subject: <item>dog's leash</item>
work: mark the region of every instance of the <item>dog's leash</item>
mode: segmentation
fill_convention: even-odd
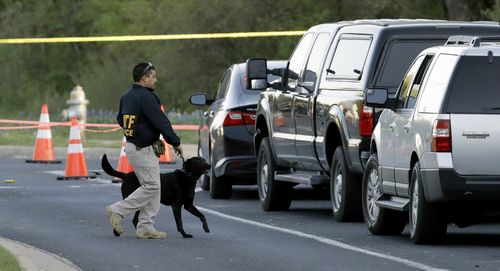
[[[185,159],[183,155],[181,155],[180,158],[181,158],[183,163],[182,162],[182,167],[184,170],[185,163]]]

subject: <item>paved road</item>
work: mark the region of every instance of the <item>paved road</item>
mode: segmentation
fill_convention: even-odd
[[[184,239],[176,232],[172,214],[169,208],[163,206],[157,220],[157,228],[168,231],[169,237],[164,240],[136,240],[130,217],[124,221],[125,233],[119,238],[113,237],[104,212],[105,206],[119,199],[119,186],[110,182],[106,175],[94,181],[56,181],[56,173],[62,173],[65,164],[53,165],[27,164],[21,159],[0,158],[0,236],[26,243],[66,258],[84,270],[311,270],[500,270],[500,224],[494,224],[476,226],[464,229],[450,228],[446,244],[438,246],[416,246],[410,243],[407,230],[401,236],[383,237],[370,235],[363,223],[338,223],[332,218],[327,192],[300,188],[296,190],[290,211],[265,213],[260,210],[255,187],[237,187],[231,200],[212,200],[205,191],[197,192],[196,203],[206,215],[212,232],[204,233],[198,220],[184,211],[183,216],[186,231],[194,235],[194,239]],[[91,170],[100,170],[98,159],[87,159],[87,167]],[[180,165],[166,165],[162,170],[169,170]],[[17,183],[4,183],[4,179],[15,179]]]

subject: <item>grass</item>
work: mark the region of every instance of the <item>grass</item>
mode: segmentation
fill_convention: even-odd
[[[19,271],[21,270],[19,264],[16,259],[12,254],[2,247],[0,245],[0,270],[3,271]]]
[[[92,147],[96,148],[109,147],[114,148],[112,147],[120,148],[123,135],[120,129],[119,131],[105,133],[85,132],[82,136],[83,147]],[[27,129],[23,130],[16,130],[0,131],[0,145],[21,146],[34,146],[36,138],[37,129]],[[52,138],[52,142],[55,147],[67,147],[69,138],[69,127],[51,127]],[[181,139],[182,144],[198,144],[198,131],[176,131],[177,134]]]

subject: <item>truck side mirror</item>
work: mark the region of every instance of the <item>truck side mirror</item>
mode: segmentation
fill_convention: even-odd
[[[191,104],[195,105],[204,106],[202,105],[207,105],[209,101],[207,98],[207,95],[203,93],[204,94],[194,94],[190,96],[190,100],[189,100]]]
[[[263,58],[251,58],[246,61],[245,75],[246,81],[246,88],[253,90],[262,90],[266,89],[268,85],[267,78],[267,60]]]
[[[388,98],[388,91],[387,89],[379,88],[368,88],[365,93],[365,103],[366,105],[372,107],[385,108],[388,106],[386,105]]]

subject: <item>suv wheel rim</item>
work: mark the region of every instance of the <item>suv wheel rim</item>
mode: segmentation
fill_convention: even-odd
[[[342,200],[342,192],[343,182],[342,173],[340,169],[337,169],[336,171],[337,173],[334,180],[333,203],[333,207],[334,211],[336,211],[340,208]]]
[[[263,162],[262,170],[261,168],[260,175],[260,196],[261,200],[264,200],[266,197],[268,188],[268,184],[269,172],[267,161],[266,159],[263,159],[262,164]]]
[[[378,218],[380,208],[375,203],[378,198],[381,194],[380,189],[380,184],[378,175],[378,171],[376,169],[372,169],[370,172],[368,182],[366,196],[367,207],[369,219],[373,222]]]
[[[415,178],[415,180],[412,193],[412,197],[411,214],[411,233],[412,237],[414,235],[417,222],[418,212],[418,202],[419,194],[418,189],[419,183],[418,178]]]

